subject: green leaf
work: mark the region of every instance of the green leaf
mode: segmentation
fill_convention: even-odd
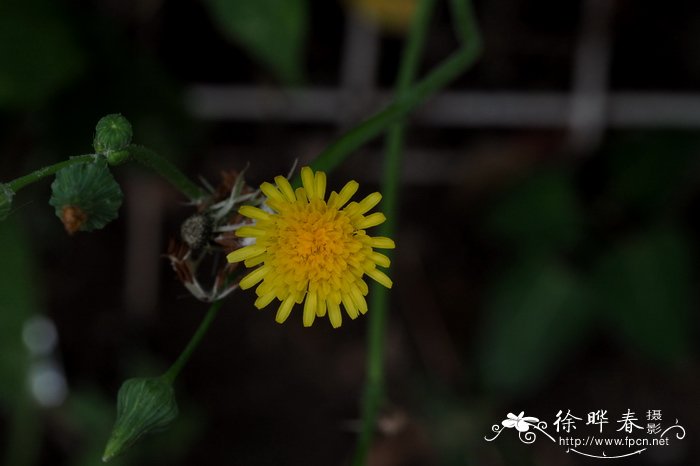
[[[598,292],[603,319],[618,340],[640,354],[664,363],[678,362],[689,354],[691,346],[691,298],[693,290],[690,246],[680,234],[672,229],[658,229],[628,240],[602,258],[595,276],[595,287]]]
[[[570,246],[582,235],[583,215],[570,179],[564,174],[557,172],[550,172],[537,175],[526,180],[508,193],[493,209],[487,221],[488,228],[492,233],[508,242],[514,247],[521,250],[547,250]]]
[[[230,39],[245,47],[249,52],[278,76],[284,83],[293,84],[300,82],[303,76],[304,54],[304,44],[306,37],[308,22],[308,0],[206,0],[213,18],[223,33]]]
[[[59,171],[52,185],[52,195],[49,202],[55,209],[55,213],[62,221],[68,232],[72,234],[78,231],[90,231],[102,228],[117,217],[123,196],[119,186],[111,174],[105,160],[98,160],[97,162],[72,165]]]
[[[0,107],[23,108],[38,105],[76,79],[83,70],[84,62],[83,52],[78,46],[72,32],[53,2],[42,0],[10,1],[4,0],[0,5]]]
[[[551,260],[539,257],[520,264],[504,276],[488,295],[485,310],[485,321],[481,332],[482,338],[478,352],[483,381],[488,389],[524,395],[544,384],[558,366],[575,350],[590,328],[591,316],[588,290],[573,272]]]

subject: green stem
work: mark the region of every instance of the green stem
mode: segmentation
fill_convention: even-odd
[[[15,193],[26,186],[56,173],[62,169],[72,165],[87,163],[95,161],[95,154],[87,154],[85,155],[76,156],[64,161],[48,166],[44,167],[33,172],[15,179],[7,183],[7,186]]]
[[[161,377],[167,383],[172,384],[190,358],[192,354],[198,346],[215,318],[223,303],[223,300],[219,300],[211,304],[211,305],[202,321],[185,348],[181,353],[177,359],[172,365]]]
[[[476,49],[477,55],[481,50],[482,46],[481,39],[481,35],[475,20],[475,16],[471,0],[450,0],[453,27],[463,47],[471,47]]]
[[[445,60],[422,80],[384,109],[350,130],[329,146],[310,164],[316,170],[331,171],[337,166],[351,153],[386,130],[391,125],[401,120],[416,107],[429,97],[444,87],[460,75],[475,62],[481,52],[482,44],[473,16],[471,5],[463,0],[453,0],[453,5],[455,25],[458,29],[459,38],[464,41],[461,48]]]
[[[194,183],[175,166],[166,159],[162,157],[152,150],[142,146],[136,145],[129,145],[127,149],[132,157],[141,164],[153,170],[168,181],[177,189],[192,201],[196,201],[205,196],[204,192],[199,186]]]
[[[373,283],[371,295],[371,312],[369,316],[367,370],[362,411],[362,427],[356,448],[352,464],[356,466],[365,465],[375,429],[377,416],[384,397],[384,344],[389,298],[388,289]],[[398,205],[398,199],[401,159],[405,129],[404,122],[397,122],[390,126],[386,141],[382,188],[384,195],[383,209],[387,215],[387,220],[380,228],[380,236],[394,237]],[[396,87],[397,101],[405,100],[416,74],[430,20],[435,4],[435,0],[422,0],[418,7],[399,70]]]
[[[168,181],[178,190],[192,201],[196,201],[205,196],[204,191],[194,183],[175,166],[167,160],[148,148],[137,145],[130,145],[126,148],[131,157],[143,165],[153,170]],[[94,154],[87,154],[73,157],[69,159],[40,169],[11,181],[7,185],[14,194],[26,186],[56,173],[62,169],[72,165],[94,162],[98,156]]]
[[[350,152],[381,132],[384,126],[389,126],[386,142],[382,186],[384,210],[387,214],[387,221],[379,228],[379,235],[390,237],[395,236],[399,194],[401,159],[405,130],[402,116],[428,96],[459,75],[475,61],[481,49],[481,43],[470,2],[462,0],[452,0],[453,19],[458,36],[463,43],[462,48],[415,87],[411,88],[418,66],[431,13],[435,4],[434,0],[423,0],[419,5],[400,67],[396,88],[396,102],[383,111],[361,124],[321,154],[318,164],[329,171]],[[366,462],[374,433],[379,409],[384,398],[384,350],[385,332],[389,301],[389,294],[386,288],[373,284],[370,306],[372,310],[369,316],[367,370],[362,411],[362,427],[352,464],[356,466],[363,466]]]

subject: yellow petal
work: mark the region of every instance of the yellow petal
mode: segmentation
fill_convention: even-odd
[[[261,309],[265,307],[271,303],[275,298],[275,292],[273,291],[258,297],[256,300],[254,304],[257,309]]]
[[[297,304],[301,304],[303,301],[305,297],[306,293],[305,289],[304,291],[298,291],[294,293],[294,302]]]
[[[342,294],[342,303],[351,319],[355,319],[359,316],[358,310],[355,306],[354,302],[349,294]]]
[[[247,275],[241,280],[239,285],[241,289],[248,289],[256,284],[261,281],[270,270],[270,267],[266,266],[262,266],[254,270]]]
[[[267,276],[267,280],[265,280],[257,287],[255,291],[258,296],[262,296],[271,293],[276,293],[276,288],[274,284],[275,277],[272,272]]]
[[[250,226],[244,226],[236,229],[236,236],[241,237],[261,237],[267,235],[267,230]]]
[[[325,299],[318,299],[317,302],[317,306],[316,313],[318,317],[324,317],[326,314],[327,308]]]
[[[283,197],[279,200],[277,200],[268,198],[265,202],[265,203],[269,208],[278,213],[282,213],[289,204],[289,203],[285,201]],[[274,215],[276,214],[271,214]]]
[[[354,290],[353,289],[352,294],[353,300],[360,313],[365,314],[368,310],[367,302],[366,301],[364,297],[359,291],[356,294]]]
[[[385,237],[369,237],[369,243],[372,248],[387,249],[395,249],[395,244],[393,240],[389,238]]]
[[[362,295],[365,296],[368,294],[369,289],[367,283],[363,280],[361,279],[356,282],[356,283],[361,292]]]
[[[252,268],[262,263],[268,258],[268,254],[261,254],[259,255],[251,258],[245,259],[244,263],[247,268]]]
[[[259,208],[252,206],[248,205],[244,205],[240,207],[238,212],[242,215],[249,218],[257,220],[270,220],[270,214]]]
[[[338,305],[341,303],[342,299],[340,292],[335,289],[329,294],[328,301]]]
[[[308,199],[307,196],[305,189],[300,187],[295,190],[295,198],[297,202],[299,202],[306,203]]]
[[[251,258],[264,253],[266,249],[264,245],[254,244],[236,250],[232,252],[227,255],[227,261],[230,263],[239,262],[249,258]]]
[[[286,178],[282,176],[276,176],[274,179],[280,190],[289,202],[293,202],[296,200],[292,186]]]
[[[290,314],[294,304],[294,295],[289,295],[281,304],[278,309],[275,320],[281,324],[287,319]]]
[[[354,224],[357,229],[365,229],[382,224],[387,220],[384,214],[380,212],[376,212],[366,217],[362,217],[359,221]]]
[[[370,259],[376,264],[382,267],[386,268],[390,266],[391,262],[389,258],[385,255],[378,252],[373,251],[370,255]]]
[[[315,181],[314,190],[317,197],[324,199],[326,187],[326,173],[319,171],[315,175]]]
[[[355,181],[351,179],[341,190],[335,203],[335,208],[340,208],[346,204],[358,190],[359,184]]]
[[[382,196],[378,191],[369,195],[362,200],[358,205],[359,210],[355,213],[363,214],[367,212],[377,205],[381,200]]]
[[[375,268],[370,271],[367,271],[366,274],[373,279],[387,288],[392,288],[393,283],[391,279],[383,272]]]
[[[260,187],[261,191],[270,199],[280,202],[285,202],[286,200],[284,196],[279,192],[275,186],[268,182],[263,182]]]
[[[327,306],[329,319],[333,328],[337,328],[341,326],[342,322],[342,317],[339,305],[330,300],[327,300]]]
[[[313,172],[311,168],[307,166],[301,169],[301,174],[302,184],[308,195],[309,200],[314,198],[318,196],[316,196],[314,176]]]
[[[317,308],[317,296],[315,292],[308,292],[306,298],[303,314],[303,325],[306,327],[310,327],[313,323],[316,316]]]
[[[330,209],[336,209],[337,207],[338,197],[338,193],[334,191],[332,191],[329,196],[329,198],[327,204]]]

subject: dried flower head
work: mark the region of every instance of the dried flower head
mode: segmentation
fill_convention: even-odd
[[[192,295],[202,301],[211,302],[224,298],[239,287],[234,274],[238,264],[227,263],[222,256],[242,246],[241,239],[234,236],[234,231],[242,225],[244,220],[236,211],[244,202],[259,205],[263,199],[259,192],[253,190],[246,185],[242,173],[228,171],[221,174],[222,180],[218,187],[206,186],[208,194],[196,203],[196,212],[184,221],[180,229],[180,239],[171,239],[166,256],[169,260],[178,278]],[[213,275],[203,277],[202,268],[206,271],[214,270]]]
[[[367,312],[366,296],[369,289],[362,276],[366,275],[390,289],[392,280],[376,266],[387,267],[391,264],[388,257],[373,250],[394,248],[394,241],[388,238],[367,236],[365,229],[384,223],[386,217],[380,212],[365,215],[382,200],[380,192],[371,194],[359,202],[348,203],[359,187],[357,181],[350,181],[339,192],[333,192],[325,200],[326,176],[324,172],[314,172],[308,166],[301,169],[302,186],[294,190],[286,178],[279,176],[275,178],[276,186],[266,182],[260,188],[267,198],[265,202],[270,211],[248,205],[241,206],[239,213],[253,220],[254,224],[238,227],[236,235],[254,242],[231,253],[226,258],[233,263],[243,261],[248,268],[257,267],[240,281],[240,288],[246,289],[257,285],[255,306],[261,309],[276,299],[281,301],[276,317],[276,322],[283,323],[290,314],[294,305],[304,302],[303,320],[304,326],[311,326],[316,316],[323,317],[327,313],[332,326],[336,328],[342,324],[341,303],[352,320]]]

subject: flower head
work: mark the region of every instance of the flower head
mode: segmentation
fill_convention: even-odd
[[[242,206],[238,212],[255,223],[237,229],[237,236],[252,239],[253,243],[227,255],[228,262],[244,262],[248,268],[257,267],[240,281],[240,288],[247,289],[257,285],[255,306],[261,310],[277,298],[280,302],[275,321],[281,323],[286,320],[295,304],[303,304],[303,326],[311,326],[316,316],[323,317],[327,313],[332,326],[337,329],[342,323],[341,304],[352,320],[367,312],[366,296],[369,289],[362,276],[366,275],[390,289],[392,280],[376,266],[387,267],[391,264],[388,257],[373,250],[394,248],[394,241],[385,237],[369,237],[364,230],[385,222],[385,216],[378,212],[366,214],[381,201],[381,193],[372,193],[361,201],[348,203],[359,187],[357,181],[350,181],[338,192],[333,192],[325,200],[326,176],[324,172],[314,172],[308,166],[301,169],[302,186],[294,190],[286,178],[279,176],[275,178],[276,186],[266,182],[260,188],[267,198],[266,204],[272,212],[251,206]]]
[[[181,226],[179,238],[172,238],[166,254],[178,278],[194,297],[205,302],[214,302],[222,299],[238,289],[238,283],[234,280],[235,272],[239,265],[225,262],[221,266],[221,255],[240,248],[242,240],[234,236],[235,230],[242,226],[243,217],[236,212],[242,204],[260,205],[264,200],[262,195],[252,189],[245,183],[243,172],[225,171],[221,173],[221,183],[215,188],[205,182],[206,195],[195,201],[196,212],[185,220]],[[212,270],[211,264],[218,265]]]

